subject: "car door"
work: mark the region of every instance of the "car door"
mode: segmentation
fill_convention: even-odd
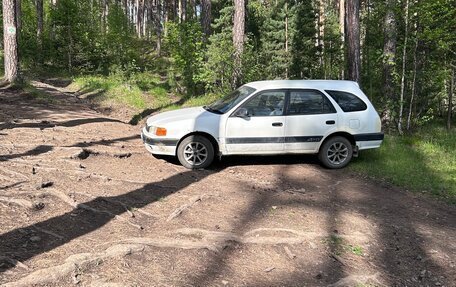
[[[337,130],[337,114],[334,107],[326,96],[321,92],[317,90],[299,90],[291,89],[289,93],[288,107],[286,112],[285,133],[286,140],[284,146],[285,151],[298,152],[315,152],[319,146],[321,140],[330,133]]]
[[[285,123],[284,110],[284,105],[286,97],[286,90],[272,90],[270,91],[264,91],[259,93],[240,106],[227,120],[225,137],[226,149],[230,154],[249,154],[278,153],[283,152],[284,146],[284,127]],[[245,113],[241,116],[237,114],[242,108]]]

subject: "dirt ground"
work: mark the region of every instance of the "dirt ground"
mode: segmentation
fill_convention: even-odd
[[[172,159],[156,159],[145,151],[139,138],[140,126],[132,126],[94,111],[74,95],[58,88],[35,82],[40,89],[51,94],[54,100],[49,105],[14,91],[0,91],[0,286],[431,286],[456,286],[456,207],[382,183],[363,178],[346,170],[329,170],[322,168],[313,156],[241,157],[225,158],[206,171],[188,171]]]

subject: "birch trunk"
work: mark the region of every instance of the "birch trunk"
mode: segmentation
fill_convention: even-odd
[[[13,83],[18,80],[19,74],[18,48],[17,39],[17,34],[18,32],[16,18],[16,11],[15,0],[3,0],[3,7],[4,47],[4,66],[5,74],[4,78],[8,83]]]

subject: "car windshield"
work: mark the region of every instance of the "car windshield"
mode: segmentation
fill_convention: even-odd
[[[242,86],[228,95],[212,104],[204,107],[206,110],[214,113],[223,114],[225,113],[235,106],[250,95],[255,91],[255,89],[247,86]]]

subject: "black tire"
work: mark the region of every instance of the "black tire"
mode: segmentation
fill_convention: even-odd
[[[177,152],[177,156],[181,164],[185,167],[189,169],[203,169],[209,166],[213,162],[214,158],[214,147],[212,143],[206,137],[198,135],[191,135],[182,140],[178,147]]]
[[[345,167],[351,161],[353,154],[353,149],[352,145],[348,139],[344,137],[340,136],[334,136],[325,141],[320,148],[319,155],[319,159],[322,164],[326,167],[332,169],[339,169]]]

